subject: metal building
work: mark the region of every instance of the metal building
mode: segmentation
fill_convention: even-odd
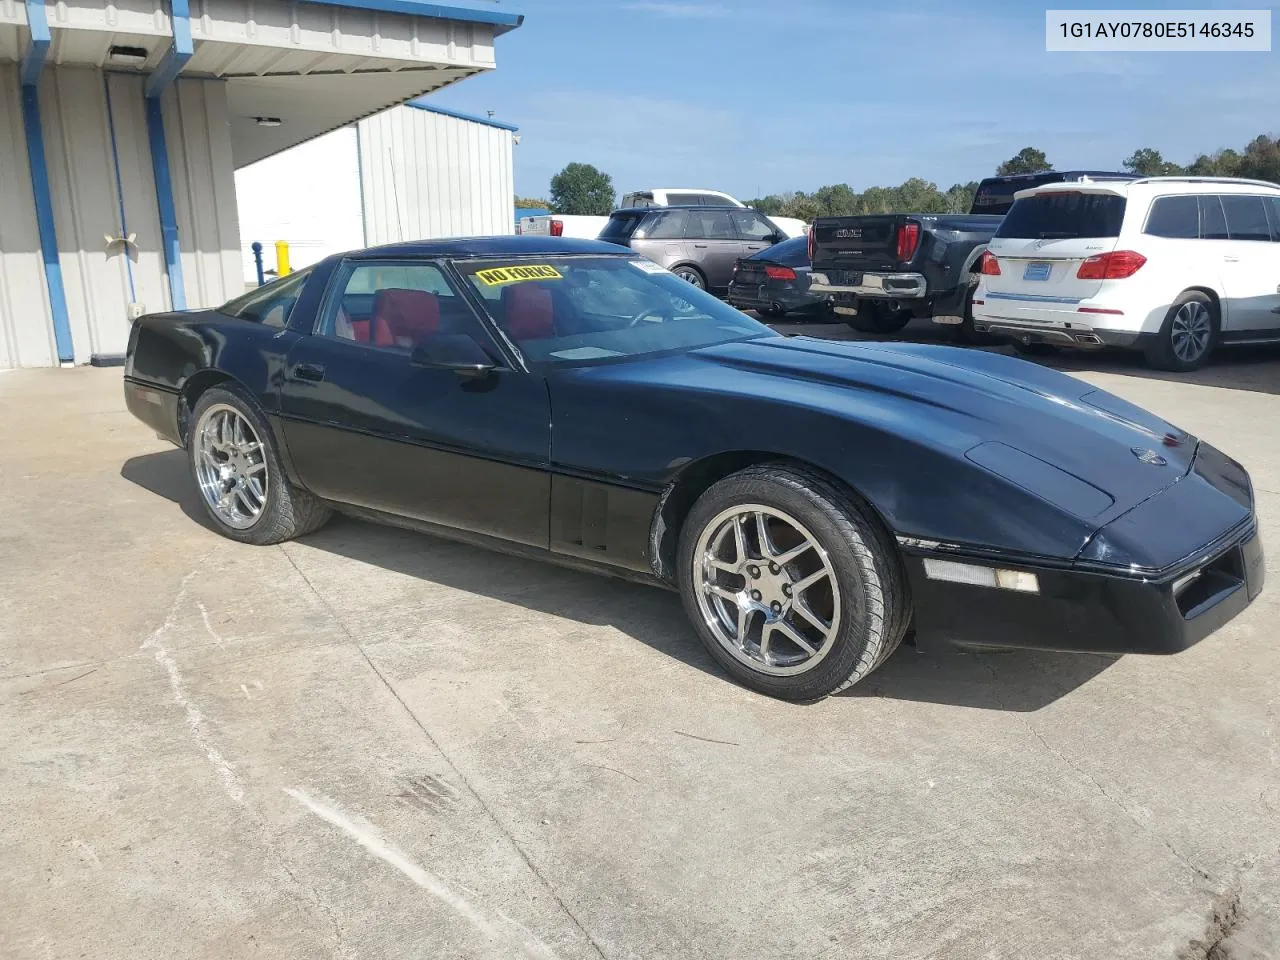
[[[244,290],[235,197],[234,170],[495,66],[495,38],[519,25],[523,18],[482,0],[40,0],[0,0],[0,367],[108,362],[125,351],[131,317],[144,312],[214,305]]]
[[[464,236],[510,234],[514,232],[513,148],[518,127],[501,121],[462,114],[419,98],[240,169],[235,172],[245,282],[254,282],[257,274],[250,245],[261,242],[268,271],[274,265],[273,244],[282,240],[288,243],[290,263],[295,270],[343,250],[404,240]]]

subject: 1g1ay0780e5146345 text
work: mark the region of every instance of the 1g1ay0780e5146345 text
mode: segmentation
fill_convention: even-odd
[[[1186,10],[1046,10],[1046,51],[1128,52],[1266,52],[1271,50],[1271,10]]]

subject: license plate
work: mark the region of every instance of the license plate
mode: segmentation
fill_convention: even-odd
[[[1051,264],[1047,262],[1030,262],[1025,267],[1023,279],[1027,281],[1046,281],[1050,278],[1051,270]]]

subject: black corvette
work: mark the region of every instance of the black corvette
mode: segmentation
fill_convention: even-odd
[[[1012,357],[929,345],[843,343],[782,336],[629,251],[598,242],[512,237],[396,245],[336,256],[209,311],[147,316],[134,323],[123,383],[129,410],[164,437],[185,447],[209,518],[229,538],[264,545],[307,534],[338,510],[678,588],[701,640],[729,673],[760,692],[795,700],[812,700],[857,682],[885,661],[909,630],[920,647],[945,644],[1124,653],[1174,653],[1203,638],[1243,610],[1263,587],[1263,559],[1249,476],[1237,462],[1158,417],[1076,379]]]

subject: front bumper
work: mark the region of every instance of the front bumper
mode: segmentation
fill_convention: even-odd
[[[925,570],[925,554],[907,552],[905,559],[915,610],[914,624],[919,647],[1016,648],[1111,654],[1170,654],[1182,651],[1215,632],[1240,613],[1261,593],[1265,578],[1263,545],[1255,524],[1250,524],[1200,568],[1201,575],[1186,585],[1187,573],[1171,573],[1155,579],[1085,569],[1015,564],[947,555],[949,559],[976,565],[1016,569],[1037,576],[1037,594],[930,579]]]
[[[1265,560],[1250,480],[1244,467],[1202,442],[1187,475],[1100,527],[1073,561],[1015,557],[982,550],[905,537],[898,537],[912,593],[918,646],[1002,647],[1115,654],[1169,654],[1179,652],[1212,634],[1244,610],[1260,593],[1265,583]],[[1124,558],[1140,558],[1145,567]]]

